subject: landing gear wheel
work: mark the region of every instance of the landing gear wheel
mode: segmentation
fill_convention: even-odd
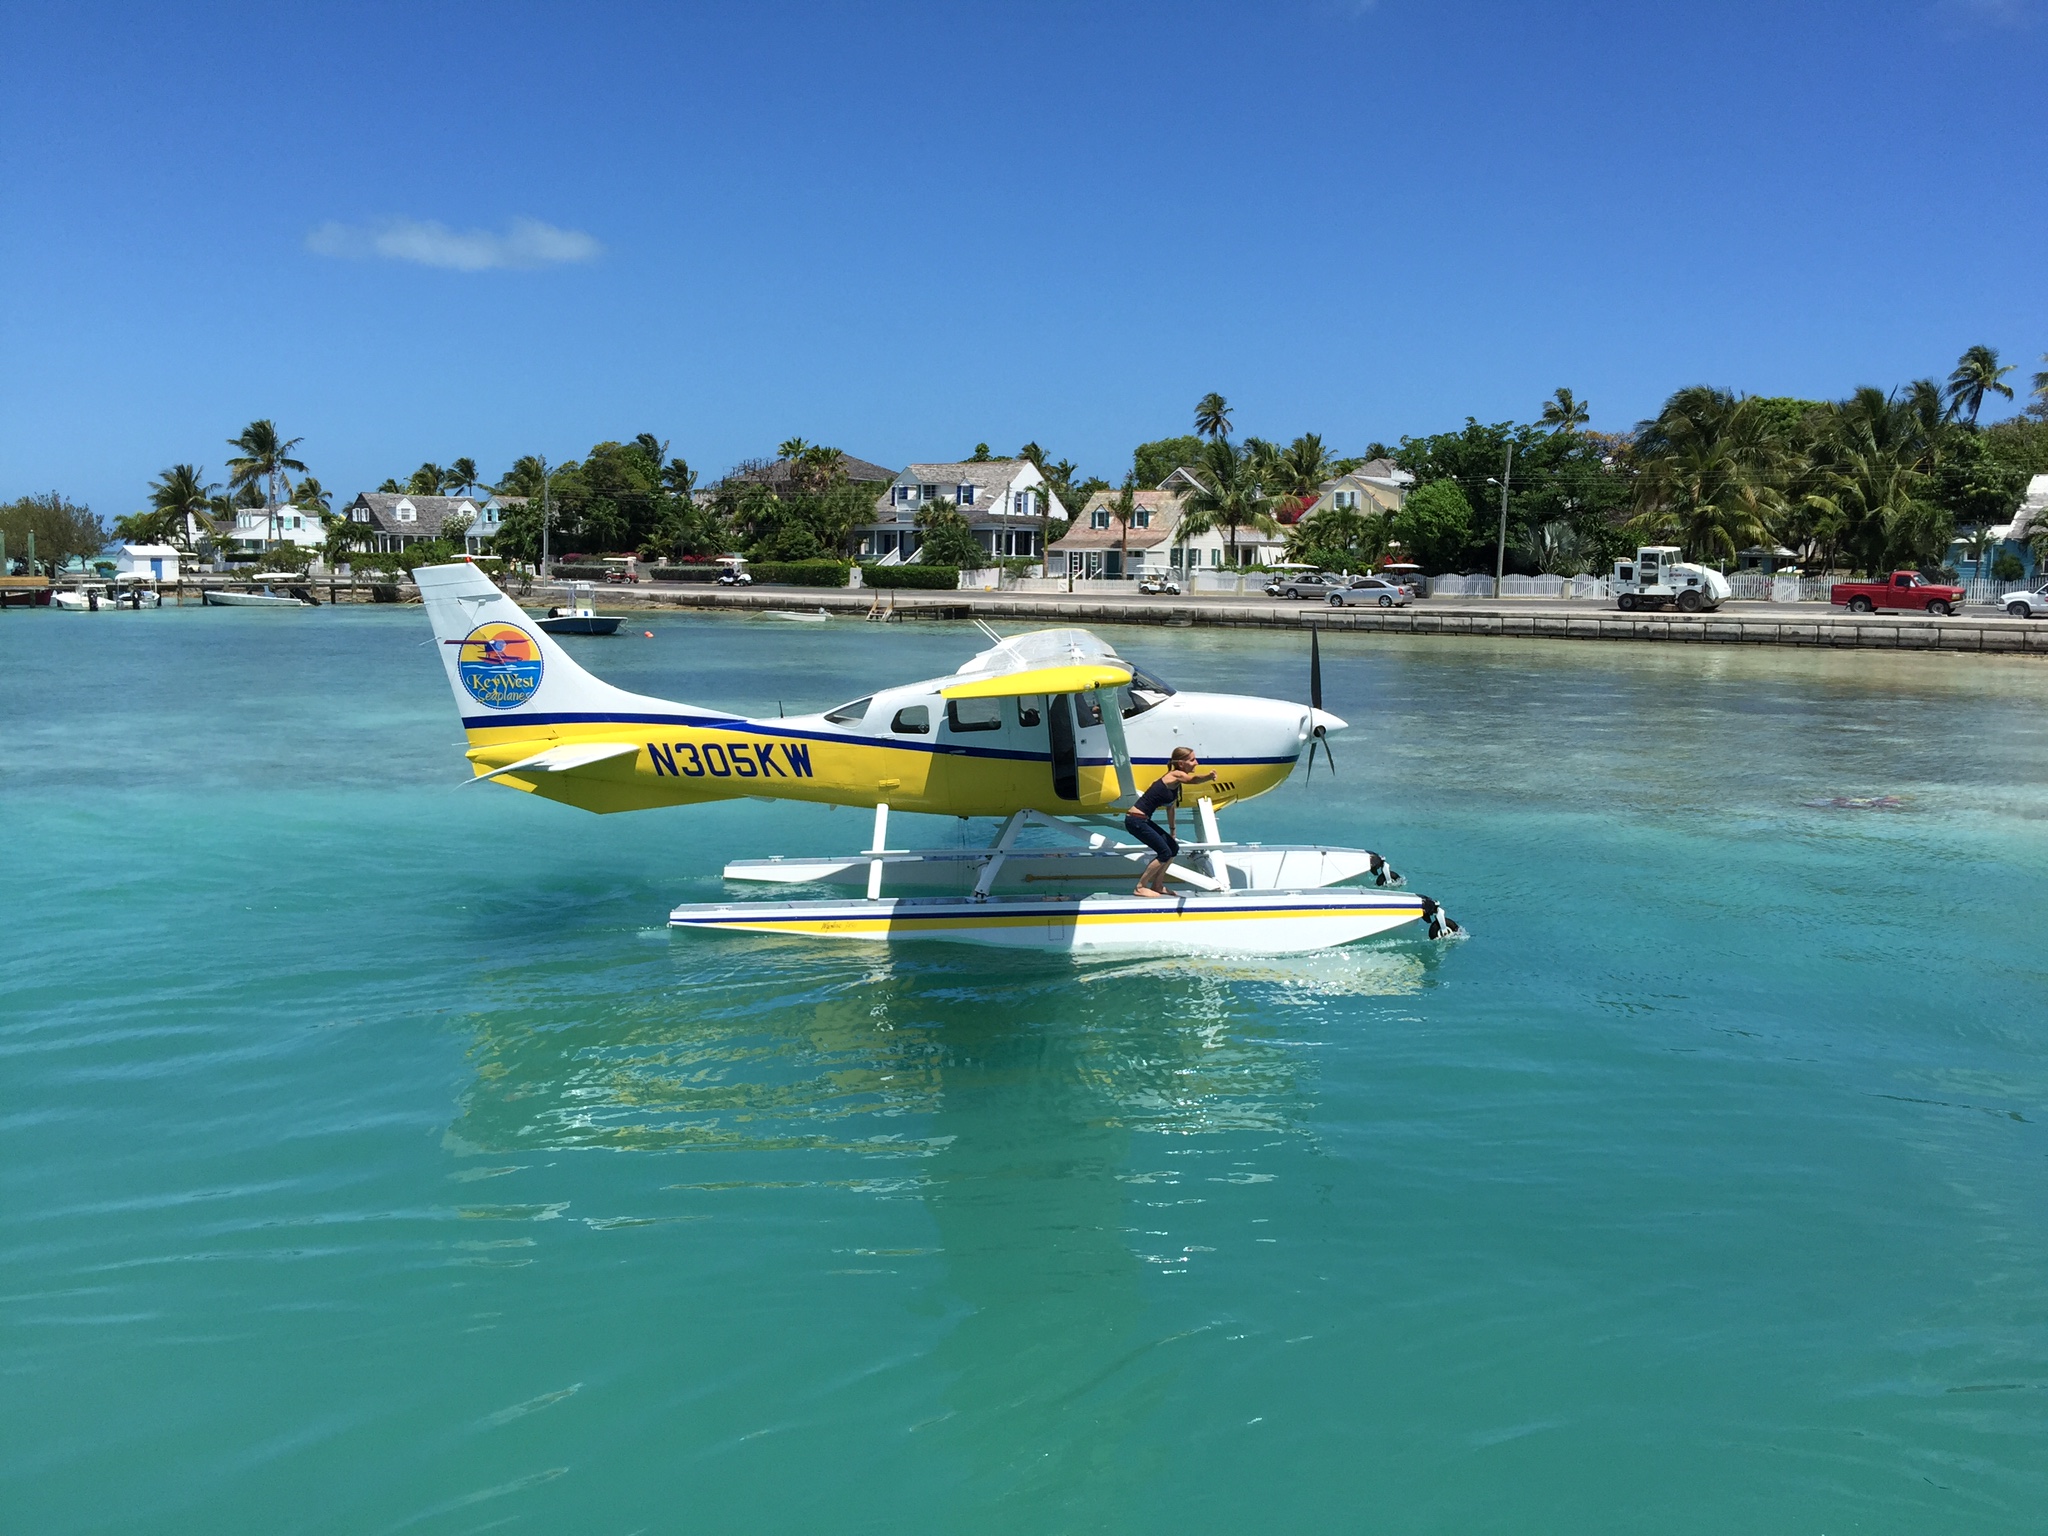
[[[1946,601],[1937,600],[1930,602],[1927,606],[1927,612],[1932,615],[1944,617],[1951,616],[1953,612],[1953,606]]]
[[[1869,614],[1874,612],[1874,605],[1868,597],[1858,596],[1851,599],[1847,605],[1851,612],[1861,614]]]
[[[1701,594],[1695,590],[1688,589],[1680,592],[1676,599],[1677,606],[1681,611],[1690,614],[1699,612],[1704,604]]]

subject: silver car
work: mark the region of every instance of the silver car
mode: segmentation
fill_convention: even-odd
[[[1333,607],[1357,605],[1374,605],[1385,608],[1409,605],[1412,600],[1412,593],[1405,587],[1381,578],[1368,576],[1356,578],[1329,593],[1327,601]]]

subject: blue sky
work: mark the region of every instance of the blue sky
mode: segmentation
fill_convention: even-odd
[[[343,497],[427,460],[472,456],[493,476],[524,451],[576,457],[594,440],[653,430],[709,475],[794,433],[893,465],[1036,441],[1114,479],[1137,441],[1185,430],[1200,393],[1225,392],[1243,433],[1322,432],[1340,451],[1481,419],[1528,418],[1558,384],[1591,399],[1595,426],[1621,430],[1689,382],[1819,396],[1941,372],[1980,340],[2030,375],[2048,345],[2047,0],[1922,0],[1714,5],[1292,0],[1256,5],[590,4],[16,5],[0,26],[0,498],[56,487],[111,517],[141,506],[149,477],[180,459],[220,472],[224,440],[257,415],[274,417]]]

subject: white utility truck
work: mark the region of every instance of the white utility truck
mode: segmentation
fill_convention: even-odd
[[[1674,546],[1647,546],[1639,548],[1635,559],[1616,561],[1610,585],[1622,612],[1673,607],[1688,613],[1711,611],[1731,596],[1732,590],[1725,576],[1710,568],[1681,561],[1681,550]]]

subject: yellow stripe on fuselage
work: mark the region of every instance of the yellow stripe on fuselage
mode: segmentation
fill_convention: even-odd
[[[1120,797],[1113,765],[1081,764],[1078,800],[1063,800],[1054,793],[1049,759],[982,755],[924,744],[898,745],[858,737],[824,738],[767,729],[579,720],[570,725],[471,727],[469,757],[479,775],[556,746],[586,741],[639,744],[639,753],[564,773],[504,776],[499,782],[599,813],[751,797],[868,807],[884,802],[897,809],[960,816],[1004,816],[1022,808],[1067,815],[1110,809]],[[1293,761],[1249,763],[1214,757],[1205,763],[1220,776],[1207,790],[1219,806],[1260,794],[1286,780]],[[1164,764],[1138,764],[1135,778],[1141,790],[1164,772]]]

